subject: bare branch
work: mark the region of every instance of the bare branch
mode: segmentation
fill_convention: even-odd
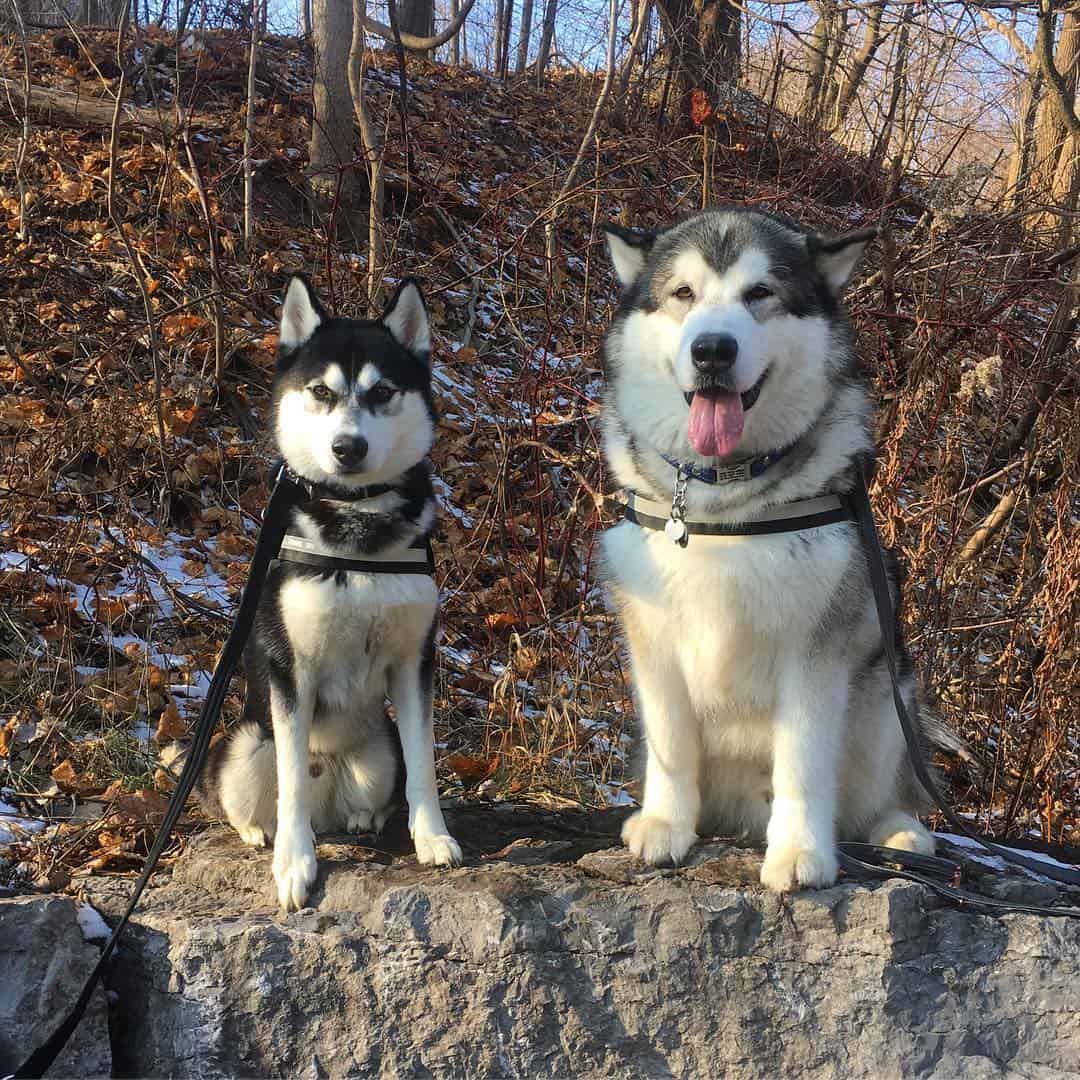
[[[467,0],[459,12],[441,32],[429,37],[420,37],[407,33],[400,33],[400,43],[411,51],[427,52],[444,44],[459,33],[476,0]],[[395,41],[394,31],[391,27],[365,15],[362,20],[364,29],[390,42]]]

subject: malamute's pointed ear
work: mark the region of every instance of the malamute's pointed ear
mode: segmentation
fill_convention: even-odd
[[[630,286],[641,272],[648,254],[655,239],[655,234],[623,228],[609,223],[603,226],[610,255],[617,278],[624,288]]]
[[[410,278],[402,281],[390,299],[381,317],[381,322],[391,334],[404,348],[426,360],[431,352],[431,334],[426,304],[417,282]]]
[[[849,278],[869,242],[877,236],[877,227],[830,238],[811,235],[807,241],[809,252],[833,293],[839,295]]]
[[[325,313],[310,284],[302,275],[294,275],[289,282],[282,308],[279,341],[280,349],[291,350],[299,347],[308,341],[325,318]]]

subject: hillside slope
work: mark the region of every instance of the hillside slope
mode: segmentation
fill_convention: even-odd
[[[335,311],[361,313],[365,262],[361,224],[343,209],[315,216],[302,196],[309,109],[308,59],[295,41],[271,40],[263,51],[258,102],[257,250],[250,262],[241,251],[241,124],[246,57],[240,38],[222,33],[177,58],[167,37],[150,37],[132,79],[141,111],[123,122],[113,154],[99,118],[37,122],[25,168],[31,239],[20,241],[14,160],[18,130],[9,115],[0,129],[0,257],[5,271],[0,406],[0,788],[33,835],[11,824],[19,872],[35,876],[128,866],[170,785],[156,765],[157,744],[182,735],[196,713],[241,584],[267,488],[265,419],[281,290],[291,269],[309,272]],[[700,204],[701,138],[658,128],[649,112],[604,125],[578,188],[561,208],[559,259],[550,269],[543,258],[543,222],[584,129],[598,84],[567,73],[542,90],[410,59],[406,104],[410,174],[393,89],[398,83],[392,57],[376,52],[368,77],[374,111],[386,124],[391,270],[423,279],[437,329],[435,373],[442,413],[436,457],[444,515],[436,551],[446,603],[435,712],[448,792],[578,805],[629,802],[623,771],[631,705],[614,626],[594,581],[595,530],[613,521],[593,423],[601,384],[597,349],[616,297],[598,227],[606,219],[651,226]],[[956,772],[964,805],[1014,832],[1073,839],[1078,789],[1077,660],[1078,448],[1074,383],[1051,394],[1024,446],[1004,450],[1040,386],[1061,379],[1044,337],[1061,289],[1052,257],[1008,243],[994,222],[934,214],[915,194],[889,200],[886,183],[748,96],[721,127],[712,182],[725,199],[785,212],[826,231],[893,221],[850,299],[867,366],[883,408],[877,506],[908,567],[909,637],[948,722],[966,734],[985,763],[981,780]],[[116,85],[113,39],[90,31],[79,43],[59,32],[33,42],[33,82],[105,102]],[[975,551],[978,524],[995,512],[1004,523]],[[176,134],[177,69],[187,118]],[[201,188],[214,229],[215,273]],[[115,221],[107,209],[111,158]]]

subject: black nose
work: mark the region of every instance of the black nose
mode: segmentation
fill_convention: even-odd
[[[716,375],[728,372],[734,364],[738,350],[737,340],[732,335],[724,333],[700,334],[691,344],[691,354],[694,367],[704,375]]]
[[[351,468],[360,464],[366,455],[368,448],[367,440],[361,436],[339,436],[332,442],[332,450],[334,455],[342,465]]]

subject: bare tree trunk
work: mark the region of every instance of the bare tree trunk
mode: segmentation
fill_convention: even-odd
[[[695,89],[702,89],[714,104],[718,103],[724,86],[737,83],[739,74],[741,47],[740,24],[740,5],[729,0],[657,0],[657,9],[661,14],[677,66],[676,74],[680,96],[681,115],[689,118],[691,93]]]
[[[835,104],[831,111],[829,128],[834,131],[842,126],[859,91],[863,84],[866,73],[878,50],[887,35],[882,26],[885,4],[884,0],[880,0],[871,6],[866,14],[867,19],[862,45],[851,65],[837,84]]]
[[[496,0],[494,20],[494,28],[492,72],[498,78],[502,53],[502,37],[504,25],[504,8],[506,2],[512,2],[512,0]]]
[[[819,98],[819,108],[817,122],[821,123],[835,108],[838,98],[842,55],[847,46],[848,14],[846,8],[836,7],[833,14],[830,36],[830,46],[828,54],[823,91]]]
[[[871,173],[880,169],[889,149],[898,110],[906,76],[909,34],[913,12],[911,6],[904,6],[899,31],[893,55],[893,72],[890,99],[880,127],[869,154]]]
[[[624,111],[626,106],[626,98],[633,69],[642,52],[652,11],[652,0],[636,0],[634,8],[634,20],[631,30],[630,47],[623,67],[619,74],[616,86],[613,92],[618,110]]]
[[[1020,94],[1020,105],[1017,117],[1014,148],[1010,160],[1005,189],[1005,207],[1007,212],[1016,212],[1024,206],[1029,183],[1035,144],[1036,121],[1042,88],[1042,73],[1029,71],[1023,82]]]
[[[363,74],[366,50],[366,39],[364,25],[366,14],[366,0],[352,0],[352,32],[350,49],[348,55],[348,80],[368,167],[369,185],[368,232],[368,307],[371,312],[378,312],[382,306],[382,286],[385,269],[385,255],[383,209],[384,187],[382,130],[372,123],[365,108]]]
[[[187,27],[189,22],[191,10],[194,6],[195,0],[181,0],[177,12],[177,38],[181,38]]]
[[[247,102],[243,148],[244,192],[244,214],[243,237],[244,249],[249,258],[253,255],[254,241],[254,218],[253,195],[254,182],[253,153],[255,115],[256,71],[261,20],[261,11],[265,6],[265,0],[252,0],[251,34],[249,52],[249,64],[247,88]]]
[[[411,34],[417,37],[428,37],[434,34],[434,5],[433,0],[398,0],[397,7],[398,24],[402,34]]]
[[[1037,120],[1035,159],[1032,169],[1031,198],[1040,203],[1047,203],[1068,213],[1075,209],[1078,195],[1077,149],[1080,144],[1080,120],[1076,112],[1076,97],[1080,82],[1080,10],[1074,8],[1064,13],[1055,47],[1054,42],[1054,19],[1048,0],[1043,0],[1036,50],[1036,60],[1046,85]],[[1056,238],[1071,235],[1068,219],[1049,212],[1032,221],[1032,227],[1055,231]]]
[[[526,67],[532,26],[533,0],[523,0],[522,12],[515,68],[515,74],[524,74]]]
[[[820,112],[820,104],[824,88],[826,67],[828,58],[832,0],[823,0],[818,5],[818,16],[814,24],[808,49],[810,53],[807,77],[807,88],[801,112],[802,118],[809,123],[813,123]]]
[[[315,58],[315,70],[313,91],[314,107],[309,155],[309,181],[314,194],[321,199],[331,199],[340,188],[343,197],[349,200],[355,195],[355,178],[349,165],[355,158],[353,126],[354,110],[347,71],[350,57],[350,44],[354,36],[352,23],[353,8],[342,0],[312,0],[313,35]]]
[[[537,79],[538,85],[542,83],[545,70],[550,58],[558,5],[558,0],[547,0],[540,44],[536,63]]]
[[[512,35],[513,21],[513,0],[505,0],[504,9],[504,23],[500,38],[501,50],[498,62],[498,76],[505,80],[509,71],[509,63],[510,43]]]
[[[455,36],[452,41],[451,50],[451,59],[453,64],[457,66],[461,64],[462,42],[461,40],[464,36],[464,29],[460,34]],[[459,12],[459,0],[451,0],[451,19],[456,18]]]
[[[17,234],[20,241],[26,242],[30,240],[27,193],[24,172],[25,160],[30,146],[31,116],[31,65],[25,24],[18,0],[11,0],[15,23],[21,48],[23,68],[22,103],[23,113],[15,160],[15,172],[19,203],[19,225]]]
[[[306,41],[310,41],[312,34],[312,12],[311,8],[312,0],[300,0],[301,27],[303,36]]]

